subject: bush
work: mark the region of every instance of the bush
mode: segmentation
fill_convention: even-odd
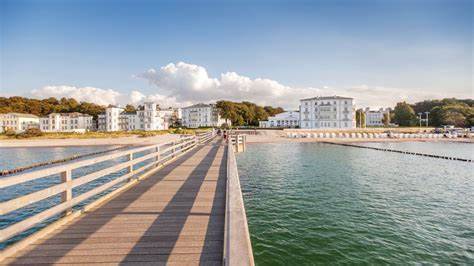
[[[16,132],[15,131],[11,129],[7,129],[4,133],[5,135],[9,137],[13,137],[16,136]]]
[[[25,138],[36,137],[43,136],[43,132],[41,132],[41,130],[37,128],[28,128],[28,129],[21,133],[16,136],[18,138]]]

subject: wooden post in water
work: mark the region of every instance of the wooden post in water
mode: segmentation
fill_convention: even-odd
[[[61,172],[61,182],[66,183],[66,188],[64,192],[62,192],[61,197],[61,201],[63,202],[67,202],[72,200],[72,183],[71,170],[67,170],[63,172]],[[66,208],[65,215],[68,215],[72,213],[72,207]]]

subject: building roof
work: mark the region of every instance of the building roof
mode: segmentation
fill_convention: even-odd
[[[58,115],[64,117],[74,117],[72,118],[79,117],[92,117],[92,116],[88,114],[78,113],[80,112],[63,113],[56,113],[54,112],[40,118],[49,118],[49,116],[54,115]]]
[[[300,101],[307,100],[327,100],[340,99],[344,99],[353,100],[353,98],[347,97],[338,96],[334,95],[336,96],[318,96],[310,98],[300,99]]]
[[[21,117],[36,118],[40,118],[37,116],[32,114],[22,113],[11,112],[9,113],[4,114],[7,115],[12,115]]]
[[[123,112],[119,114],[121,115],[136,115],[137,114],[136,110],[135,112],[130,112],[123,111]]]
[[[187,107],[185,107],[181,109],[194,108],[202,108],[211,107],[215,106],[215,104],[211,104],[197,103],[199,104],[195,104]]]

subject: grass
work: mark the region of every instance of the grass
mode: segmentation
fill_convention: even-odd
[[[27,137],[23,137],[18,134],[8,136],[4,133],[0,134],[0,139],[89,139],[112,138],[129,137],[133,136],[142,137],[150,137],[167,134],[189,134],[193,135],[197,133],[206,131],[209,129],[183,129],[177,128],[175,129],[164,130],[150,131],[139,131],[141,130],[129,131],[103,132],[95,131],[82,133],[66,132],[58,132],[53,133],[43,132],[41,136]]]

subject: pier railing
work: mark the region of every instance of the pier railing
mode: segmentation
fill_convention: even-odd
[[[239,178],[232,140],[232,138],[229,139],[227,153],[227,175],[226,198],[225,220],[224,241],[224,245],[223,264],[231,266],[250,265],[254,265],[254,261],[247,221],[243,199]]]
[[[231,134],[229,137],[229,139],[232,144],[234,148],[234,151],[238,152],[242,152],[246,150],[246,135],[238,134]]]
[[[214,131],[204,133],[180,138],[179,140],[156,145],[151,145],[113,153],[93,158],[42,169],[2,178],[0,180],[0,189],[17,185],[47,177],[59,175],[61,179],[61,183],[25,195],[21,195],[15,198],[0,202],[0,215],[4,215],[16,210],[60,194],[61,202],[32,216],[20,221],[0,230],[0,243],[29,229],[51,217],[61,214],[69,215],[73,212],[73,207],[122,183],[126,184],[138,181],[142,178],[154,172],[160,167],[170,162],[200,144],[211,140],[215,135]],[[114,165],[76,178],[72,178],[72,170],[116,159],[128,157],[128,160]],[[125,174],[92,188],[88,191],[73,197],[73,189],[91,182],[110,174],[115,173],[126,170]],[[139,158],[136,153],[147,153]],[[104,196],[95,200],[100,201]],[[74,211],[75,214],[81,211]]]

